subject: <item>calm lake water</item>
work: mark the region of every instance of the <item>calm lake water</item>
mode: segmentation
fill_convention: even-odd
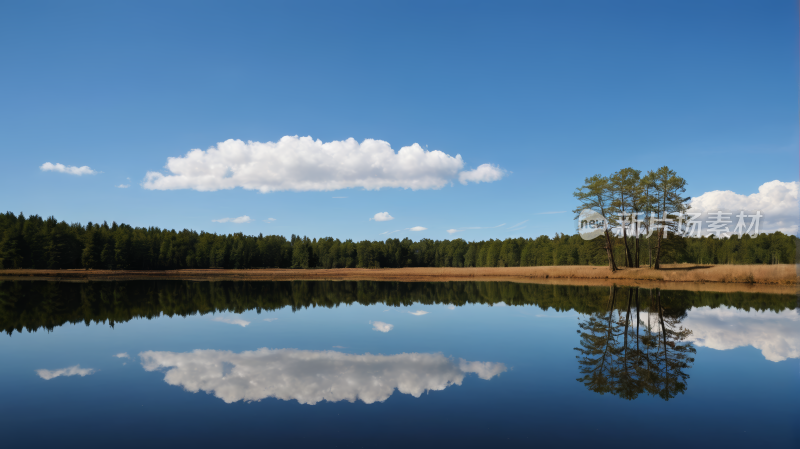
[[[796,295],[730,294],[484,282],[462,283],[334,282],[201,282],[175,281],[88,282],[0,281],[0,401],[4,446],[231,446],[235,445],[333,447],[507,447],[554,446],[613,447],[800,447],[800,322]]]

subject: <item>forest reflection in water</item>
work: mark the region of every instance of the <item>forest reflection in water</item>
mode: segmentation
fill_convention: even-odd
[[[496,282],[463,282],[429,283],[304,281],[274,282],[117,281],[80,283],[36,281],[0,281],[0,328],[8,334],[43,329],[51,331],[67,323],[107,323],[112,326],[139,318],[270,311],[288,307],[301,312],[303,308],[383,304],[392,307],[439,304],[458,306],[476,304],[522,306],[529,305],[558,312],[575,311],[581,315],[576,329],[581,339],[576,350],[578,379],[591,392],[607,393],[629,400],[646,395],[668,400],[686,392],[697,347],[725,349],[748,345],[761,349],[766,360],[777,361],[798,357],[800,345],[800,324],[793,295],[645,290],[637,288],[566,286]],[[145,371],[164,371],[164,381],[191,391],[207,391],[226,402],[255,401],[268,397],[314,404],[320,401],[382,402],[396,390],[418,398],[423,391],[440,390],[459,384],[471,373],[489,381],[510,368],[499,361],[481,362],[447,358],[439,353],[407,353],[390,355],[348,354],[342,352],[263,348],[239,353],[207,349],[185,352],[145,351],[138,354]],[[92,374],[76,366],[70,371],[48,371],[46,377]]]
[[[212,313],[243,313],[247,311],[270,311],[290,307],[296,311],[311,307],[336,307],[355,304],[367,305],[382,304],[393,307],[440,304],[458,306],[476,304],[521,306],[534,305],[546,311],[550,309],[560,312],[572,310],[585,315],[608,312],[609,287],[568,286],[503,282],[431,282],[321,281],[226,281],[205,282],[185,281],[139,281],[60,282],[44,281],[0,281],[0,331],[10,334],[23,331],[52,330],[67,323],[107,323],[112,326],[132,319],[200,315]],[[797,298],[793,295],[675,291],[661,291],[661,306],[669,316],[683,316],[689,309],[704,307],[714,309],[722,307],[779,313],[788,309],[795,309]]]

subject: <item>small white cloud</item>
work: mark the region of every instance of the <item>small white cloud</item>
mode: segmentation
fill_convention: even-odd
[[[269,318],[265,318],[264,321],[268,322],[272,322],[277,320],[279,319],[275,317],[271,317]]]
[[[239,224],[246,223],[250,223],[252,220],[249,216],[245,215],[242,216],[234,218],[228,218],[216,219],[212,220],[212,222],[223,223],[227,223],[229,222]]]
[[[52,370],[40,369],[35,371],[42,379],[47,380],[62,376],[71,376],[78,375],[82,377],[92,374],[96,371],[90,368],[82,368],[78,365],[69,367],[56,370]]]
[[[242,327],[245,327],[251,323],[240,318],[226,317],[216,317],[211,320],[215,321],[230,324],[238,325]]]
[[[369,323],[373,325],[373,330],[381,332],[386,333],[393,329],[394,325],[386,323],[379,321],[370,321]]]
[[[371,219],[370,217],[370,221],[376,221],[380,222],[393,220],[394,218],[387,212],[380,212],[375,214]]]
[[[130,357],[127,353],[123,352],[124,353],[119,353],[113,356],[113,357],[120,358],[126,358],[130,359]]]
[[[465,185],[469,182],[473,182],[477,183],[484,182],[493,182],[502,179],[508,172],[490,164],[483,164],[473,170],[460,172],[458,177],[461,184]]]
[[[420,316],[428,314],[429,312],[421,310],[417,310],[419,311],[411,312],[407,312],[409,313],[416,316]]]
[[[76,167],[78,166],[66,166],[59,163],[54,164],[47,162],[39,167],[41,171],[52,171],[80,176],[89,174],[93,175],[99,173],[91,168],[87,166]]]
[[[452,234],[460,232],[462,232],[465,230],[450,229],[446,231],[446,232],[452,235]]]
[[[269,218],[265,220],[264,221],[264,222],[269,223],[275,222],[277,220],[274,218]]]
[[[400,230],[396,230],[394,231],[386,231],[380,234],[381,235],[386,235],[391,234],[402,231]]]
[[[456,307],[453,305],[449,305],[448,308],[450,310],[455,310]]]
[[[412,231],[416,232],[428,230],[427,229],[426,227],[418,226],[414,226],[416,227],[408,228],[406,229]]]
[[[121,189],[129,188],[130,186],[130,184],[121,184],[114,187],[119,188],[123,188]]]
[[[504,307],[508,305],[505,302],[501,301],[502,302],[494,303],[493,306],[496,307]]]

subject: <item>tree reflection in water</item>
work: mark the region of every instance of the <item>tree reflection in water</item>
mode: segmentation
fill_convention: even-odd
[[[686,315],[684,310],[666,310],[661,301],[661,292],[657,289],[654,296],[651,290],[647,299],[640,299],[640,288],[627,288],[627,299],[619,300],[619,290],[614,286],[610,288],[605,309],[591,314],[579,324],[580,347],[576,348],[581,377],[577,379],[590,390],[601,394],[610,393],[631,401],[644,393],[668,400],[686,391],[687,371],[695,360],[690,356],[696,352],[692,344],[686,340],[692,331],[679,325]]]
[[[45,329],[49,331],[67,323],[106,323],[111,326],[138,318],[151,319],[161,316],[190,316],[224,312],[235,313],[270,311],[289,307],[293,310],[316,307],[333,308],[351,304],[371,305],[380,304],[392,307],[438,304],[460,306],[468,304],[504,304],[512,306],[536,306],[546,311],[552,309],[558,312],[574,310],[582,314],[601,314],[607,310],[608,292],[602,287],[514,283],[510,282],[390,282],[364,281],[218,281],[208,282],[157,280],[68,282],[0,280],[0,332],[9,333]],[[770,310],[778,312],[794,307],[796,300],[794,295],[676,291],[666,291],[661,293],[672,315],[679,315],[694,307],[733,307],[743,310]]]

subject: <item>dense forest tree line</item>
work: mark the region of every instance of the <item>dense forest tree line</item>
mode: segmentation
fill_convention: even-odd
[[[329,237],[314,239],[292,235],[290,239],[275,235],[248,236],[241,233],[223,235],[187,230],[180,231],[103,223],[69,224],[51,217],[44,219],[36,215],[26,217],[8,212],[0,216],[0,267],[9,268],[72,269],[76,268],[150,270],[194,268],[354,268],[411,267],[498,267],[572,265],[603,265],[607,263],[607,241],[603,239],[585,240],[578,235],[557,234],[553,237],[493,239],[470,243],[462,239],[432,240],[388,239],[384,241],[343,241]],[[686,238],[671,235],[659,244],[657,235],[635,238],[642,249],[636,253],[636,261],[647,265],[655,258],[657,244],[662,263],[745,264],[795,263],[795,237],[777,233],[718,239],[714,237]],[[634,237],[623,238],[611,237],[612,251],[618,265],[626,263],[625,245]]]
[[[623,288],[530,284],[507,282],[445,282],[423,283],[360,281],[218,281],[210,282],[151,280],[132,281],[62,282],[32,281],[0,281],[0,331],[8,333],[46,329],[51,330],[66,323],[107,323],[111,325],[141,318],[149,319],[161,316],[187,316],[220,312],[243,313],[250,310],[267,311],[289,307],[295,311],[313,307],[330,308],[354,304],[369,305],[382,304],[392,307],[408,307],[415,304],[428,305],[505,304],[511,306],[535,305],[545,310],[569,311],[574,310],[584,315],[605,314],[611,309],[622,310],[628,306],[622,302],[609,302],[610,291],[627,295],[629,289]],[[646,292],[642,298],[661,297],[659,309],[670,319],[683,317],[691,307],[733,307],[746,310],[780,311],[797,306],[796,296],[737,292],[727,293],[676,291]]]

